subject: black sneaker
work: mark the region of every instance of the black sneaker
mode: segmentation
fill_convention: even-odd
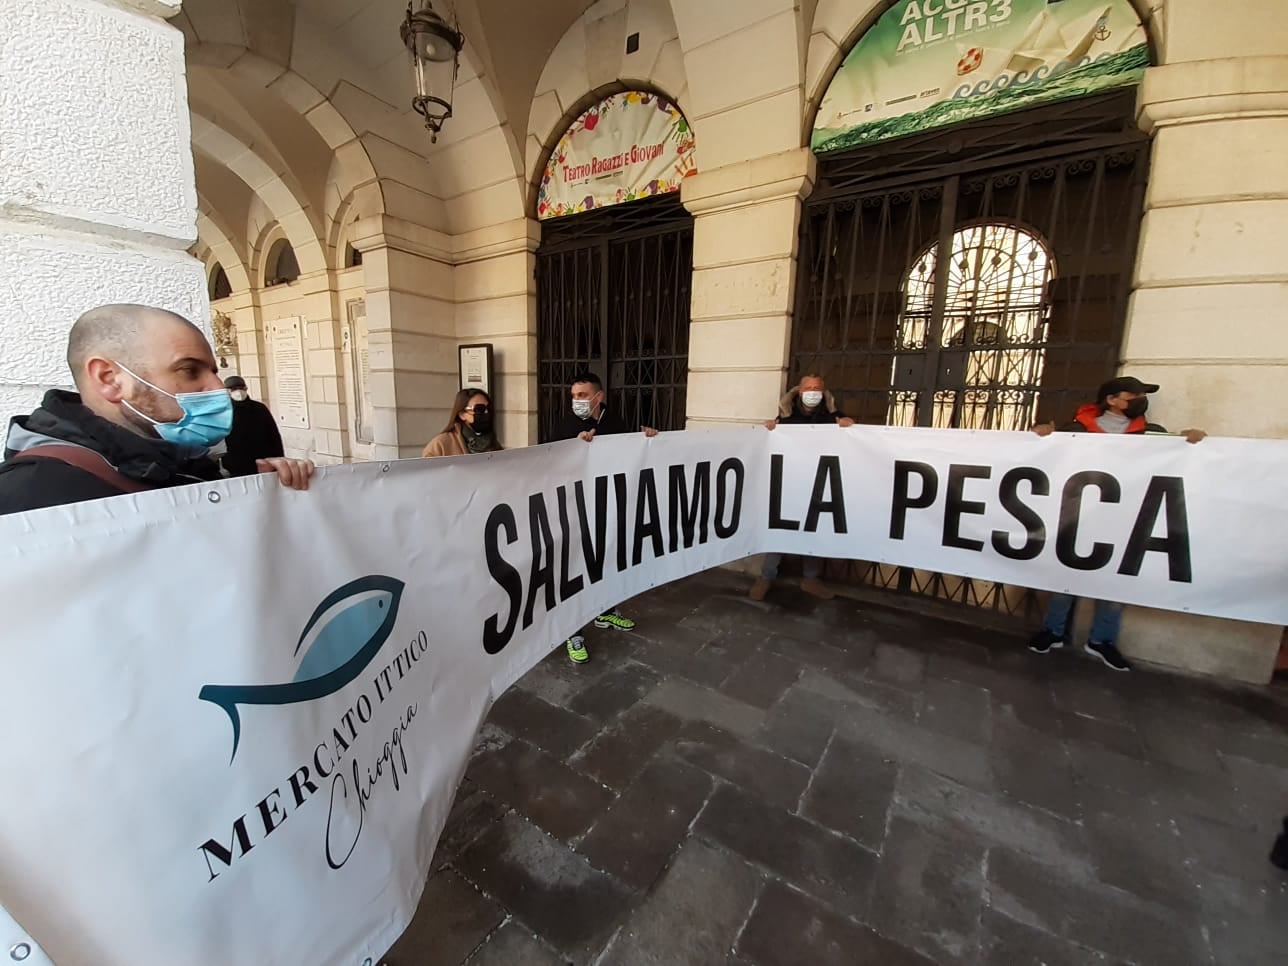
[[[1062,637],[1052,634],[1049,630],[1042,629],[1029,641],[1028,648],[1035,653],[1046,654],[1055,649],[1060,649],[1065,645]]]
[[[1087,653],[1100,658],[1105,665],[1116,671],[1126,672],[1131,670],[1132,666],[1123,656],[1115,644],[1111,643],[1099,643],[1092,641],[1088,641],[1084,648]]]
[[[1270,856],[1270,860],[1273,865],[1288,872],[1288,819],[1284,819],[1284,832],[1276,839]]]

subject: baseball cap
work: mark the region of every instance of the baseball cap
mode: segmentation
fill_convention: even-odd
[[[244,379],[239,376],[230,376],[225,379],[224,384],[225,388],[229,390],[241,389],[243,390],[247,389],[247,385]]]
[[[1145,394],[1151,394],[1157,392],[1160,388],[1158,384],[1149,384],[1130,376],[1122,376],[1102,384],[1098,392],[1097,402],[1103,404],[1106,397],[1126,392]]]

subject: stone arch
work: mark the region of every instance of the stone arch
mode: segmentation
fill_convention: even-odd
[[[326,239],[332,232],[331,220],[338,201],[361,186],[371,186],[364,196],[364,211],[372,215],[385,212],[385,188],[367,146],[335,104],[298,72],[239,46],[199,43],[190,45],[186,52],[193,81],[191,113],[215,123],[246,144],[267,145],[257,152],[277,170],[310,217],[316,237]],[[293,176],[298,161],[314,163],[314,158],[300,155],[300,149],[258,123],[253,131],[240,130],[230,119],[206,108],[202,101],[215,95],[230,99],[238,108],[253,116],[255,107],[244,102],[257,97],[270,98],[298,116],[317,139],[311,150],[329,150],[324,176],[310,194]],[[329,266],[335,262],[334,252],[327,250],[323,261]]]
[[[564,135],[577,119],[589,109],[612,95],[629,91],[638,91],[664,98],[672,104],[688,119],[683,104],[667,92],[648,82],[617,81],[585,94],[573,103],[546,135],[536,165],[527,180],[527,194],[525,202],[525,211],[528,217],[535,218],[541,179],[550,158]]]
[[[326,270],[327,263],[319,237],[320,226],[315,224],[316,212],[312,213],[302,200],[299,188],[288,183],[290,172],[280,172],[251,147],[216,123],[199,114],[192,114],[194,148],[233,172],[260,198],[289,237],[300,261],[301,273],[308,274]]]
[[[384,212],[384,197],[379,180],[354,184],[338,175],[328,180],[325,216],[326,233],[325,243],[329,266],[334,270],[344,269],[344,244],[353,221],[379,215]],[[333,161],[333,170],[340,166],[338,159]]]
[[[838,0],[818,0],[811,30],[805,74],[805,99],[802,120],[802,143],[807,145],[823,98],[846,57],[863,36],[898,0]],[[1125,0],[1136,12],[1146,35],[1152,64],[1160,64],[1162,53],[1151,25],[1162,15],[1163,0]]]
[[[352,244],[353,229],[355,224],[378,213],[370,209],[370,200],[367,196],[370,186],[361,186],[348,194],[336,206],[330,224],[327,246],[333,260],[333,270],[342,272],[346,267],[346,246]]]
[[[301,273],[293,247],[288,238],[278,238],[272,242],[265,256],[263,274],[265,287],[277,284],[287,284],[298,280]]]
[[[261,87],[296,111],[333,151],[359,139],[357,134],[342,113],[309,81],[292,69],[253,53],[246,48],[223,44],[197,43],[185,47],[186,62],[224,71],[253,86]],[[350,158],[358,181],[376,180],[376,169],[364,150]]]
[[[230,297],[233,293],[232,285],[227,272],[219,260],[214,258],[207,271],[209,296],[212,303],[221,299]],[[221,295],[221,288],[225,290]]]
[[[524,173],[527,188],[526,209],[531,214],[535,192],[532,187],[542,171],[550,153],[568,127],[586,108],[609,94],[632,89],[660,94],[682,108],[688,99],[689,85],[676,17],[669,0],[630,0],[625,10],[592,18],[597,9],[589,9],[566,30],[546,61],[531,100],[527,122]],[[630,33],[640,33],[642,43],[656,37],[647,47],[618,59],[586,56],[588,46],[625,50],[625,39]]]
[[[851,0],[819,0],[811,30],[805,74],[804,105],[801,136],[803,144],[807,144],[823,97],[846,56],[858,41],[897,0],[861,0],[857,4]]]
[[[198,242],[205,248],[207,255],[197,255],[204,264],[213,258],[223,266],[235,293],[251,291],[250,277],[242,257],[232,242],[227,230],[216,213],[212,211],[204,200],[200,199],[197,217]]]
[[[251,275],[254,281],[254,287],[258,292],[267,289],[267,273],[269,269],[269,259],[277,242],[282,241],[290,242],[290,236],[278,222],[271,222],[262,228],[255,239],[252,249]],[[298,250],[292,246],[298,260]],[[301,274],[307,274],[301,264]]]

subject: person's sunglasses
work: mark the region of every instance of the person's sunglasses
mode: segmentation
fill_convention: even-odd
[[[484,415],[490,413],[490,407],[485,404],[477,404],[471,407],[466,407],[468,411],[472,412],[475,415]]]

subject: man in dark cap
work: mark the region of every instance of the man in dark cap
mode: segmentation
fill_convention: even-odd
[[[1058,427],[1054,422],[1036,425],[1033,429],[1040,435],[1045,436],[1053,432],[1078,432],[1142,434],[1147,433],[1166,434],[1166,430],[1156,424],[1147,423],[1148,396],[1159,391],[1159,385],[1145,383],[1135,377],[1123,376],[1104,383],[1098,391],[1097,402],[1084,405],[1078,409],[1072,422]],[[1193,444],[1207,435],[1198,430],[1187,430],[1183,433]]]
[[[1081,406],[1070,423],[1059,427],[1053,422],[1033,426],[1039,436],[1047,436],[1055,432],[1067,432],[1142,435],[1149,434],[1168,435],[1162,426],[1147,421],[1148,397],[1161,388],[1130,376],[1121,376],[1104,383],[1098,390],[1096,402]],[[1131,666],[1118,649],[1117,644],[1124,604],[1108,601],[1095,601],[1090,635],[1084,649],[1115,671],[1129,671]],[[1076,600],[1070,595],[1053,594],[1042,626],[1028,645],[1031,651],[1042,655],[1064,646]],[[1190,443],[1198,443],[1207,435],[1203,430],[1189,429],[1180,434]]]
[[[231,376],[223,381],[233,400],[233,421],[232,428],[225,442],[226,452],[222,459],[222,466],[230,476],[248,476],[257,474],[256,461],[284,456],[283,443],[274,417],[264,404],[250,398],[246,382],[241,376]]]

